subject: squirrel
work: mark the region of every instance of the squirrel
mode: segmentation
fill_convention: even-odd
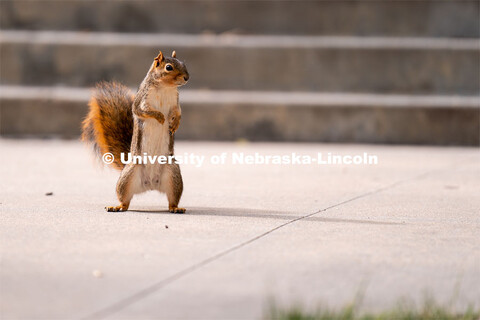
[[[174,134],[179,127],[181,116],[181,109],[179,104],[178,87],[186,84],[189,79],[189,74],[184,63],[176,58],[176,54],[174,50],[171,57],[165,57],[160,51],[135,95],[127,87],[115,82],[99,82],[89,102],[89,112],[82,124],[82,140],[93,145],[96,155],[100,158],[106,153],[113,153],[114,159],[111,165],[121,171],[116,188],[116,192],[120,205],[104,207],[107,211],[112,212],[124,211],[128,210],[132,198],[136,194],[151,190],[156,190],[166,193],[170,213],[184,213],[187,209],[178,207],[183,190],[183,181],[179,165],[175,162],[163,164],[123,164],[120,157],[122,153],[126,154],[130,152],[132,157],[147,155],[169,156],[174,157]]]

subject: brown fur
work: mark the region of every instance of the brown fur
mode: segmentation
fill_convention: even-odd
[[[83,122],[83,126],[82,140],[92,144],[97,155],[101,158],[103,154],[109,152],[113,154],[115,159],[112,165],[115,169],[121,170],[125,165],[120,161],[120,153],[129,153],[133,132],[133,116],[132,112],[133,94],[127,87],[115,82],[102,82],[97,84],[93,95],[89,103],[90,108],[87,116]]]
[[[183,213],[187,210],[184,208],[179,208],[178,206],[181,196],[183,192],[183,183],[180,168],[177,164],[173,164],[168,166],[169,174],[169,181],[168,179],[169,186],[167,189],[167,197],[169,204],[169,211],[172,213]]]

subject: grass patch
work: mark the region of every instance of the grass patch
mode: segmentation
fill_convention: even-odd
[[[406,304],[399,304],[395,308],[378,313],[362,313],[358,311],[358,307],[354,304],[347,306],[340,310],[333,310],[326,308],[320,308],[314,311],[309,311],[297,306],[285,309],[280,308],[272,304],[266,319],[279,320],[480,320],[480,310],[472,308],[468,308],[465,312],[460,313],[451,311],[450,308],[442,306],[429,299],[419,308]]]

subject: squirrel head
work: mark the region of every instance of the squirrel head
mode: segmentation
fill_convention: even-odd
[[[176,53],[174,50],[172,53],[172,57],[165,57],[161,51],[160,51],[158,55],[154,60],[150,70],[150,74],[154,81],[158,83],[163,86],[170,86],[177,87],[186,84],[189,79],[189,74],[186,67],[184,63],[176,58]]]

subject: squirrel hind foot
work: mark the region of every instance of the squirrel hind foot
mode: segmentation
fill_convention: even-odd
[[[105,207],[105,210],[108,212],[123,212],[128,210],[128,205],[121,205],[117,206],[109,206]]]
[[[186,209],[184,208],[174,207],[170,206],[169,208],[169,212],[172,213],[185,213],[186,211]]]

